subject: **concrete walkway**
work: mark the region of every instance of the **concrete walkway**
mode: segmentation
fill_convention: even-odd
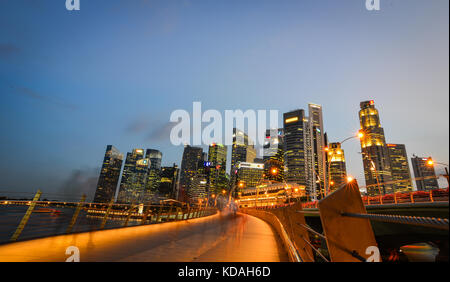
[[[63,262],[70,256],[65,254],[66,248],[70,246],[77,246],[80,251],[80,261],[85,262],[92,261],[161,262],[188,262],[192,261],[213,262],[221,261],[226,262],[265,262],[288,261],[287,255],[277,240],[277,236],[273,230],[266,222],[251,216],[239,213],[235,215],[223,213],[219,213],[208,217],[184,221],[100,231],[58,236],[13,243],[0,246],[0,261],[17,261],[26,262],[30,261]]]

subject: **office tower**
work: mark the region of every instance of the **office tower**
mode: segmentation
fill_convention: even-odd
[[[150,162],[150,166],[148,172],[146,186],[145,201],[147,202],[152,201],[156,201],[156,197],[158,193],[158,188],[160,183],[161,173],[161,168],[162,154],[160,151],[153,149],[146,149],[146,157]]]
[[[160,182],[158,190],[160,197],[165,198],[175,198],[176,196],[176,188],[179,173],[179,169],[177,165],[175,164],[174,163],[172,167],[162,167],[161,170],[161,175]]]
[[[233,172],[239,162],[253,162],[256,157],[256,151],[254,147],[253,141],[249,138],[247,134],[240,130],[233,127],[233,139],[231,159],[231,166],[230,173],[234,173]]]
[[[126,159],[122,176],[118,199],[118,203],[133,204],[137,204],[145,202],[145,196],[146,184],[150,162],[148,158],[144,158],[144,149],[133,149],[133,151],[128,153]]]
[[[245,188],[254,187],[261,184],[263,178],[264,168],[264,164],[258,163],[252,163],[242,162],[238,164],[236,175],[237,177],[237,192]]]
[[[420,157],[413,155],[412,159],[412,165],[416,181],[417,190],[423,191],[427,191],[435,189],[439,189],[439,184],[438,186],[437,178],[435,173],[434,164],[428,164],[428,158]]]
[[[263,156],[264,164],[264,179],[278,182],[282,182],[285,180],[284,177],[284,133],[283,129],[278,129],[275,136],[270,136],[270,131],[269,128],[266,132],[266,140],[264,146],[264,158]]]
[[[107,145],[106,151],[103,162],[94,198],[94,203],[107,203],[114,199],[120,175],[123,160],[123,156],[113,145]]]
[[[179,201],[188,201],[188,194],[190,187],[191,189],[193,179],[197,172],[199,167],[199,163],[204,161],[205,155],[202,148],[197,147],[193,147],[186,145],[184,149],[181,166],[180,174]]]
[[[391,184],[385,184],[392,180],[391,167],[390,168],[389,156],[385,140],[384,130],[381,126],[378,110],[375,108],[374,101],[370,100],[359,103],[361,110],[359,111],[360,129],[364,135],[360,140],[367,193],[371,196],[382,194],[388,194],[394,192]]]
[[[227,151],[227,146],[220,144],[216,144],[214,143],[209,146],[208,157],[209,166],[208,169],[208,182],[209,184],[208,191],[216,194],[223,190],[228,188],[228,184],[226,180],[226,173]]]
[[[285,152],[284,157],[286,169],[285,178],[287,182],[291,182],[306,186],[307,182],[306,168],[305,143],[305,128],[308,124],[304,114],[304,110],[301,109],[289,112],[283,114],[284,128],[284,132]]]
[[[343,184],[347,183],[346,179],[347,175],[346,168],[346,163],[344,154],[344,150],[341,147],[341,143],[338,142],[334,143],[330,143],[328,146],[328,156],[329,166],[330,176],[329,174],[330,180],[330,192],[340,188]]]
[[[404,144],[387,144],[388,151],[390,160],[391,169],[393,184],[393,188],[395,192],[403,192],[412,191],[412,186],[411,175],[409,167],[407,154],[406,149]]]
[[[192,180],[190,189],[188,191],[188,196],[189,202],[194,203],[198,203],[208,197],[209,191],[209,179],[210,171],[213,165],[209,161],[205,161],[202,159],[198,161],[197,171],[193,177]]]
[[[324,149],[325,147],[325,140],[323,123],[322,106],[310,103],[308,106],[308,125],[305,131],[306,156],[307,184],[307,189],[310,195],[317,195],[322,193],[327,185],[326,164],[326,158]]]

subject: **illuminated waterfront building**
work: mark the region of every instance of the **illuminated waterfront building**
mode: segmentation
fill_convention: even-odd
[[[123,161],[123,156],[113,145],[107,145],[106,151],[103,162],[94,198],[94,203],[107,203],[114,199],[118,184],[122,165]]]
[[[306,187],[302,185],[298,185],[297,183],[281,183],[277,182],[273,183],[269,182],[253,187],[245,187],[240,191],[239,196],[238,202],[240,207],[258,207],[271,206],[283,204],[288,203],[293,201],[297,201],[301,198],[306,196]]]
[[[427,191],[439,188],[434,168],[434,164],[429,164],[428,162],[430,158],[420,157],[413,155],[412,161],[412,165],[416,181],[417,190],[423,191]]]
[[[407,154],[406,149],[404,144],[387,144],[387,147],[389,155],[392,175],[393,184],[392,185],[395,192],[403,192],[412,191],[412,186],[411,175],[409,167]]]
[[[341,147],[341,144],[338,142],[334,143],[330,143],[328,146],[328,158],[330,170],[330,190],[333,191],[337,189],[348,182],[347,181],[346,163],[345,158],[344,151]]]
[[[384,183],[392,180],[390,161],[385,139],[384,130],[381,126],[378,110],[375,108],[374,101],[370,100],[359,103],[361,110],[359,111],[360,129],[364,136],[360,138],[364,172],[365,176],[367,193],[371,196],[380,194],[386,194],[394,192],[392,184],[388,184]]]
[[[184,149],[181,166],[180,175],[180,182],[179,193],[178,197],[180,201],[188,201],[188,196],[189,190],[192,186],[192,182],[199,168],[199,163],[203,162],[205,156],[202,148],[185,145]]]
[[[144,157],[144,149],[133,149],[133,151],[128,153],[126,159],[122,176],[118,199],[118,203],[134,204],[143,203],[145,199],[146,182],[150,165],[150,160]]]

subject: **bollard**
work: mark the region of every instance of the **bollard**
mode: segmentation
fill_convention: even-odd
[[[432,196],[432,191],[431,189],[429,193],[430,201],[433,202],[434,202],[433,195]]]
[[[66,231],[66,234],[71,233],[73,227],[76,222],[76,220],[82,207],[84,202],[85,202],[86,196],[87,195],[83,194],[81,199],[77,206],[77,207],[75,211],[68,227]]]
[[[10,241],[16,241],[19,236],[23,230],[29,219],[33,211],[37,201],[38,201],[42,193],[40,190],[38,190],[33,199],[33,200],[24,216],[19,224],[19,225],[15,232],[11,238]]]
[[[413,194],[411,191],[410,194],[411,203],[414,203],[414,199]]]

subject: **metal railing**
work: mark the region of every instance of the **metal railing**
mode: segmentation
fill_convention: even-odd
[[[343,217],[361,218],[389,223],[403,224],[421,226],[429,228],[444,230],[449,230],[449,220],[444,218],[409,216],[382,214],[353,213],[343,212],[339,215]],[[381,197],[361,197],[363,204],[367,205],[380,204],[420,203],[427,202],[441,202],[448,201],[448,190],[443,190],[439,189],[426,192],[418,191],[407,193],[399,193],[388,195]],[[312,240],[308,240],[301,236],[300,237],[312,250],[316,254],[316,258],[309,258],[315,260],[319,259],[325,262],[331,261],[327,249],[321,249],[317,246],[327,242],[327,237],[307,224],[296,222],[298,226],[308,231]],[[351,250],[333,242],[334,246],[340,249],[360,261],[365,262],[366,260],[363,256],[354,250]],[[279,205],[270,205],[253,208],[257,210],[264,210],[268,211],[288,207],[293,204],[283,204]],[[296,210],[297,213],[307,214],[321,216],[320,208],[319,211],[309,210]],[[318,202],[301,203],[302,208],[319,208]],[[379,198],[378,202],[372,198]],[[319,241],[319,244],[313,240]]]
[[[447,202],[449,201],[449,189],[433,189],[435,190],[425,191],[399,192],[391,194],[387,194],[380,196],[362,196],[363,203],[367,206],[374,205],[394,204],[419,203]],[[318,201],[302,203],[302,208],[318,208]]]
[[[190,204],[173,201],[160,204],[133,204],[101,203],[88,203],[84,195],[77,201],[56,201],[40,200],[42,194],[39,190],[32,200],[20,200],[0,199],[0,243],[4,243],[50,236],[126,227],[192,219],[215,214],[217,210],[207,205]]]

